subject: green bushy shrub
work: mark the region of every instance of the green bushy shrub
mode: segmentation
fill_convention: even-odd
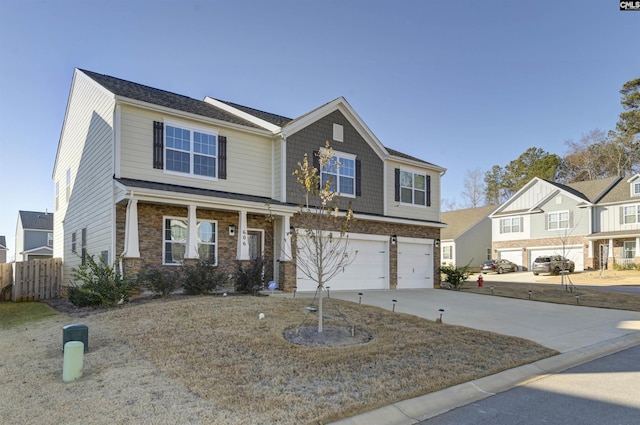
[[[228,278],[226,272],[213,265],[207,261],[200,259],[197,263],[191,264],[185,264],[183,267],[183,277],[182,286],[186,295],[193,295],[208,294],[215,291],[216,292],[224,288]]]
[[[440,272],[446,276],[445,282],[448,284],[451,289],[460,290],[467,279],[471,273],[471,269],[469,263],[465,266],[461,267],[456,267],[452,265],[445,265],[440,267]]]
[[[243,293],[256,293],[264,288],[264,273],[263,273],[265,261],[261,256],[249,262],[244,262],[238,261],[235,276],[235,291]]]
[[[86,264],[72,268],[72,282],[68,289],[68,295],[70,302],[79,307],[112,307],[121,302],[128,302],[131,294],[137,287],[135,283],[121,275],[116,262],[112,265],[106,263],[101,257],[99,262],[96,262],[93,256],[88,255],[86,258]]]
[[[183,279],[180,268],[170,269],[147,265],[143,269],[138,275],[138,282],[141,287],[145,287],[152,291],[155,295],[164,297],[168,296],[177,290],[182,286]]]

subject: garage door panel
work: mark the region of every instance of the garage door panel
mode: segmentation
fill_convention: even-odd
[[[325,284],[333,290],[353,290],[376,289],[388,289],[388,240],[378,240],[358,239],[358,236],[351,234],[349,245],[352,251],[357,253],[355,260],[341,271],[328,282]],[[317,287],[316,283],[302,273],[298,267],[297,276],[297,283],[298,291],[315,291]],[[304,255],[305,253],[298,252],[298,255]]]
[[[523,270],[522,259],[522,249],[516,250],[504,250],[498,252],[498,259],[505,259],[514,263],[518,266],[519,270]]]
[[[568,247],[554,247],[530,249],[529,252],[531,264],[538,256],[549,255],[562,255],[574,261],[575,265],[575,271],[584,271],[584,259],[582,246],[572,246]]]
[[[433,288],[433,245],[427,241],[414,243],[404,242],[398,242],[398,281],[397,285],[398,289],[427,288]]]

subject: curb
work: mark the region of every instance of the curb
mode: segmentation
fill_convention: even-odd
[[[548,375],[558,373],[581,364],[640,345],[640,332],[634,332],[623,336],[577,349],[472,381],[454,386],[443,390],[399,402],[332,423],[332,425],[411,425],[444,413],[457,407],[461,407],[515,387],[544,378]]]

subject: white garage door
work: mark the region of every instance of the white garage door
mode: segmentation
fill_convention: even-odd
[[[325,285],[332,290],[352,290],[389,289],[389,284],[388,248],[389,240],[388,236],[383,236],[356,234],[350,234],[349,239],[350,249],[357,253],[354,262],[347,266]],[[318,284],[302,273],[300,268],[297,268],[297,291],[315,291]],[[301,251],[297,255],[309,255]]]
[[[434,266],[433,255],[433,242],[429,239],[405,238],[398,238],[398,280],[397,289],[418,288],[433,288],[433,270]]]
[[[584,271],[584,263],[583,248],[580,244],[575,246],[565,246],[563,251],[563,247],[551,247],[530,249],[529,252],[530,267],[536,257],[543,255],[563,255],[575,262],[575,271]]]
[[[521,248],[516,250],[498,250],[498,259],[505,259],[514,263],[518,265],[520,271],[522,268],[522,252]]]

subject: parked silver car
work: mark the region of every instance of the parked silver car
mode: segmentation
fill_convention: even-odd
[[[566,270],[564,271],[574,272],[575,268],[575,263],[571,260],[559,255],[552,255],[548,256],[540,256],[535,259],[532,265],[532,270],[534,275],[538,275],[541,273],[545,273],[560,274],[561,271]]]
[[[496,272],[500,274],[506,272],[513,272],[518,271],[518,266],[514,263],[508,260],[504,259],[497,260],[489,260],[484,262],[481,266],[481,271],[486,273],[489,272]]]

